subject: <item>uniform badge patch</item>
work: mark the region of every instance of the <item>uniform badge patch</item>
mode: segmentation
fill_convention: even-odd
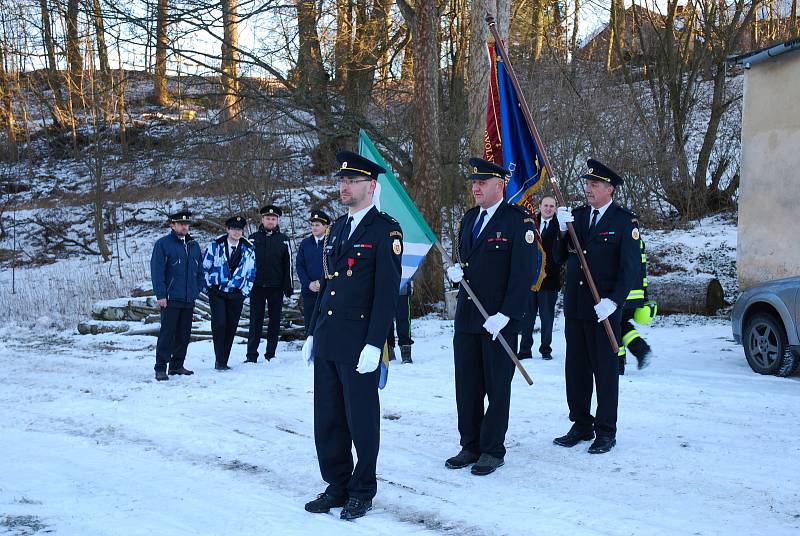
[[[525,235],[525,241],[530,244],[534,244],[533,243],[535,239],[534,231],[532,230],[528,230]]]
[[[389,236],[392,237],[401,237],[402,239],[402,235],[401,231],[393,230],[394,231],[390,231]]]
[[[635,240],[639,240],[640,236],[640,234],[638,228],[634,228],[632,231],[632,238]]]
[[[392,247],[393,251],[396,255],[400,255],[402,252],[402,247],[401,243],[399,239],[395,239],[393,242]]]

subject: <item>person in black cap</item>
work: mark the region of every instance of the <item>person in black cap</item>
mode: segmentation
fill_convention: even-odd
[[[168,216],[172,231],[156,241],[151,258],[151,277],[154,292],[160,308],[161,322],[156,351],[155,377],[158,381],[169,380],[168,375],[192,375],[192,371],[185,368],[184,363],[191,333],[192,319],[195,300],[205,285],[201,263],[201,252],[199,244],[188,234],[189,226],[192,221],[192,214],[186,210]]]
[[[461,221],[458,234],[457,263],[447,269],[448,278],[454,283],[467,282],[489,314],[486,320],[463,288],[458,292],[453,341],[456,396],[461,452],[445,461],[446,468],[459,469],[472,465],[471,473],[475,475],[488,475],[504,464],[505,449],[504,441],[508,426],[511,388],[515,365],[497,339],[500,332],[513,350],[517,351],[518,337],[528,306],[528,296],[534,281],[536,246],[533,218],[527,210],[519,205],[506,203],[504,199],[505,177],[510,173],[500,166],[479,158],[469,160],[471,168],[472,192],[478,206],[467,211]],[[488,406],[484,411],[484,400],[488,396]]]
[[[622,178],[607,166],[593,159],[588,159],[588,172],[583,174],[585,194],[588,204],[571,211],[565,207],[559,207],[557,213],[560,231],[552,251],[558,262],[567,262],[567,272],[564,299],[566,350],[565,374],[569,419],[574,423],[567,434],[554,439],[555,444],[571,448],[582,441],[595,439],[587,452],[595,454],[607,452],[615,446],[619,385],[618,360],[602,323],[607,317],[618,341],[620,337],[622,307],[631,290],[641,282],[641,270],[638,221],[633,213],[613,202],[613,194],[623,183]],[[574,229],[601,299],[595,305],[575,248],[566,232],[568,222],[573,222]],[[590,414],[594,382],[597,390],[597,416]]]
[[[251,243],[241,236],[247,220],[241,216],[234,216],[225,221],[226,233],[216,238],[206,247],[203,259],[203,268],[208,294],[211,313],[211,324],[215,355],[215,369],[220,371],[229,370],[228,362],[233,342],[237,329],[244,301],[250,294],[255,276],[255,253]]]
[[[267,205],[260,210],[261,222],[258,230],[249,237],[254,246],[256,261],[256,277],[250,299],[250,322],[246,362],[257,363],[258,351],[263,329],[265,306],[268,310],[269,319],[265,355],[267,362],[275,357],[279,334],[283,297],[290,297],[293,291],[290,268],[290,257],[289,238],[279,230],[279,219],[282,215],[281,209],[274,205]]]
[[[401,275],[402,233],[399,225],[393,218],[377,210],[372,201],[378,177],[385,169],[352,152],[343,151],[336,155],[341,167],[337,173],[341,202],[349,209],[348,214],[338,218],[325,236],[323,258],[324,277],[301,355],[314,363],[314,430],[316,450],[322,478],[328,485],[325,491],[304,506],[308,512],[323,513],[334,507],[343,507],[339,517],[348,520],[363,516],[370,509],[377,490],[376,466],[379,447],[380,423],[378,387],[380,376],[379,364],[382,350],[396,309]],[[355,446],[357,461],[354,466],[351,450]]]
[[[306,335],[308,335],[308,328],[321,285],[321,281],[323,277],[322,254],[322,248],[324,236],[331,222],[330,217],[320,210],[312,210],[309,220],[311,235],[303,240],[300,244],[296,259],[296,271],[301,284],[301,292],[303,308],[304,322],[306,329]]]

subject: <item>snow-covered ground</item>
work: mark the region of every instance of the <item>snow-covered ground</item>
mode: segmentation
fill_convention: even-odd
[[[587,443],[569,450],[552,445],[552,438],[568,430],[563,373],[563,319],[557,318],[553,361],[524,360],[535,381],[529,388],[518,374],[514,380],[506,466],[486,478],[444,468],[444,460],[458,451],[452,364],[452,322],[431,318],[414,322],[414,365],[392,365],[387,388],[382,393],[382,443],[379,461],[379,488],[374,510],[356,522],[341,522],[337,516],[305,513],[303,503],[322,490],[313,442],[312,371],[301,362],[298,346],[280,343],[277,361],[252,365],[239,364],[245,347],[235,344],[232,372],[215,373],[211,342],[191,343],[187,363],[197,374],[158,383],[151,377],[155,339],[115,335],[78,336],[66,331],[39,332],[8,326],[0,329],[0,476],[0,533],[77,535],[426,534],[797,534],[800,529],[800,380],[759,376],[749,370],[741,350],[732,341],[728,321],[674,315],[642,330],[658,354],[652,368],[629,371],[621,382],[618,446],[607,455],[587,455]]]

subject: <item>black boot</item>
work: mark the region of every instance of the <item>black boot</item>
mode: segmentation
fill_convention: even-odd
[[[646,368],[650,364],[652,356],[652,352],[648,343],[643,338],[637,338],[629,343],[628,348],[637,360],[637,368],[640,369]]]
[[[352,497],[347,499],[339,517],[344,520],[353,520],[364,516],[368,511],[372,509],[372,501],[369,499],[360,499]]]
[[[582,441],[589,441],[594,439],[594,431],[590,428],[582,428],[577,425],[573,425],[567,434],[563,436],[555,438],[553,441],[554,444],[568,448],[573,447]]]
[[[479,460],[479,455],[463,449],[456,455],[446,460],[445,466],[450,469],[460,469],[474,463]]]
[[[181,366],[176,368],[170,367],[169,374],[170,375],[192,375],[195,373],[192,371],[187,369],[181,365]]]
[[[504,466],[504,459],[495,457],[487,454],[481,454],[479,460],[472,466],[471,471],[472,475],[483,476],[490,474],[500,467]]]
[[[156,370],[155,373],[155,379],[158,381],[162,381],[169,380],[169,378],[165,370]]]
[[[327,513],[332,508],[341,507],[345,505],[347,498],[343,496],[341,497],[336,497],[325,492],[318,495],[317,498],[305,504],[305,510],[312,513]]]
[[[598,436],[596,440],[592,444],[588,450],[588,453],[594,454],[607,453],[615,446],[616,442],[615,438],[611,437],[603,436]]]
[[[402,364],[412,364],[413,362],[411,356],[411,345],[400,345]]]
[[[225,364],[216,363],[215,366],[215,370],[222,371],[223,371],[232,370],[230,369],[232,368]]]

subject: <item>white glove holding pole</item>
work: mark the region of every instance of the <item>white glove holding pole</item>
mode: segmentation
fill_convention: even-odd
[[[459,264],[455,264],[449,267],[448,267],[446,271],[448,279],[453,283],[460,283],[464,275],[463,270]]]
[[[365,345],[360,354],[358,363],[356,369],[358,373],[363,374],[370,373],[376,370],[379,364],[381,353],[380,349],[371,345]]]
[[[302,357],[306,362],[309,366],[313,361],[313,336],[308,336],[303,344],[301,353]]]
[[[594,306],[594,308],[598,317],[598,322],[601,322],[610,316],[617,308],[616,303],[611,300],[607,298],[602,298],[599,303]]]
[[[560,232],[567,232],[567,223],[574,222],[574,217],[571,212],[571,208],[565,207],[558,207],[556,215],[559,223],[559,228]]]
[[[487,318],[483,326],[492,336],[492,339],[495,340],[501,331],[508,323],[510,319],[509,317],[499,312]]]

